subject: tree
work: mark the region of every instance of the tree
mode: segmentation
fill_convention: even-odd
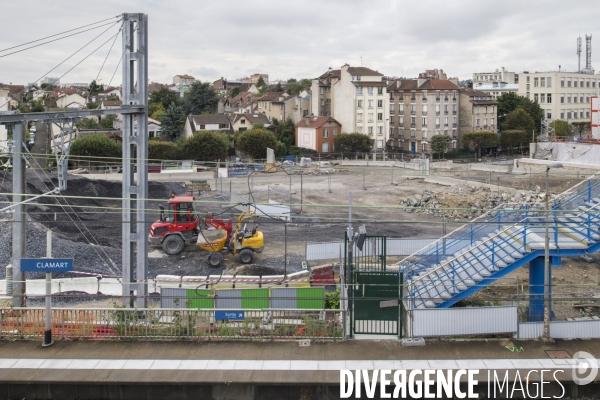
[[[272,90],[275,92],[283,92],[284,90],[283,85],[282,87],[281,82],[278,82],[274,89]]]
[[[290,148],[295,144],[295,125],[292,119],[289,117],[284,121],[276,124],[278,128],[277,133],[277,140],[282,143],[285,147],[285,151],[289,152]],[[275,124],[275,118],[274,120],[274,126]]]
[[[521,130],[501,130],[500,135],[499,142],[502,147],[508,149],[512,152],[513,148],[517,146],[520,150],[524,143],[529,143],[531,135],[527,131]]]
[[[572,125],[575,131],[575,134],[577,134],[581,137],[590,131],[590,121],[585,121],[587,122],[573,122]]]
[[[238,86],[236,86],[232,88],[229,93],[229,97],[233,98],[238,96],[240,93],[240,87]]]
[[[367,152],[372,149],[374,140],[368,136],[364,134],[354,132],[356,133],[342,133],[338,135],[334,138],[334,144],[336,151],[341,152]]]
[[[183,101],[183,109],[186,115],[193,114],[198,115],[206,112],[215,114],[219,100],[218,94],[211,83],[194,80],[190,86],[189,90],[185,93]]]
[[[573,136],[573,126],[570,125],[567,121],[558,119],[560,120],[555,120],[550,123],[549,126],[554,129],[554,134],[557,136],[564,137],[568,137]]]
[[[160,120],[161,124],[161,129],[162,135],[166,137],[170,140],[175,140],[182,134],[185,121],[185,116],[182,111],[181,107],[177,106],[175,103],[171,103],[165,111]]]
[[[157,140],[150,140],[148,143],[148,156],[149,160],[176,160],[181,159],[181,149],[176,143]]]
[[[462,141],[465,145],[472,146],[476,149],[479,158],[481,156],[481,147],[492,147],[497,146],[498,140],[498,136],[496,133],[485,131],[477,131],[475,132],[468,132],[462,135]]]
[[[431,145],[432,151],[439,153],[439,158],[441,159],[442,158],[442,154],[446,152],[448,146],[451,142],[451,140],[450,136],[444,135],[438,135],[440,134],[432,136]]]
[[[113,125],[115,120],[117,116],[114,114],[110,115],[103,116],[99,124],[100,128],[105,129],[113,129],[114,127]]]
[[[253,129],[239,133],[236,138],[236,147],[253,158],[266,158],[267,148],[276,149],[277,145],[277,139],[273,133],[265,129],[254,129]]]
[[[223,133],[208,131],[199,131],[184,141],[182,145],[182,153],[186,160],[187,159],[206,161],[224,160],[226,158],[229,145],[228,141]]]
[[[159,121],[165,113],[165,109],[162,103],[149,103],[149,108],[148,112],[151,118],[152,118]]]
[[[532,132],[535,128],[535,124],[534,121],[528,113],[524,109],[520,108],[515,109],[507,114],[505,119],[501,126],[502,130],[520,130],[528,132]]]
[[[507,115],[518,108],[522,108],[526,112],[527,112],[534,122],[534,127],[537,132],[540,132],[541,128],[541,121],[544,117],[544,113],[539,104],[515,93],[516,92],[507,92],[498,97],[498,118],[501,118],[503,115]]]
[[[40,88],[46,91],[51,91],[58,86],[48,83],[42,83]]]
[[[80,130],[84,130],[99,129],[100,125],[99,124],[95,118],[84,118],[80,120],[80,121],[76,123],[76,127]]]
[[[262,76],[260,76],[257,82],[256,87],[260,89],[262,89],[260,88],[266,89],[267,85]]]
[[[179,105],[180,99],[179,95],[175,91],[171,90],[166,87],[162,87],[158,90],[154,91],[150,94],[148,101],[150,106],[150,104],[162,104],[163,108],[167,109],[171,103],[176,103],[174,104]]]
[[[104,86],[102,85],[98,85],[95,79],[90,84],[88,88],[88,91],[91,96],[95,96],[104,91]]]
[[[89,102],[86,104],[86,108],[89,109],[98,109],[100,104],[99,102]]]
[[[122,151],[122,147],[120,143],[101,134],[93,134],[79,137],[72,142],[70,148],[70,154],[73,156],[79,156],[86,157],[86,160],[106,162],[114,161],[121,159]]]

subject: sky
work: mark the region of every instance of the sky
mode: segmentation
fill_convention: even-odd
[[[104,84],[121,84],[121,68],[114,74],[122,53],[120,35],[110,53],[111,38],[118,33],[119,25],[109,25],[15,54],[6,55],[27,46],[5,51],[4,49],[130,12],[147,13],[149,20],[149,77],[152,82],[171,83],[174,75],[189,74],[202,81],[213,81],[222,77],[232,80],[258,73],[268,73],[270,80],[294,78],[316,78],[330,67],[337,68],[344,64],[369,67],[388,76],[414,77],[427,69],[442,69],[450,76],[469,80],[474,72],[490,72],[502,67],[513,72],[558,70],[559,65],[568,70],[577,70],[576,40],[580,33],[583,39],[582,68],[585,63],[585,34],[593,34],[592,66],[600,70],[600,32],[594,32],[600,12],[599,0],[580,0],[574,3],[551,0],[505,0],[501,2],[462,0],[432,0],[410,1],[388,0],[303,0],[299,1],[267,0],[219,0],[215,1],[169,0],[103,0],[99,1],[29,0],[3,3],[2,33],[0,37],[0,82],[18,84],[33,82],[46,75],[56,77],[63,75],[61,82],[89,82],[97,77]],[[107,28],[105,33],[52,72],[47,73]],[[71,68],[92,52],[88,58],[69,72]]]

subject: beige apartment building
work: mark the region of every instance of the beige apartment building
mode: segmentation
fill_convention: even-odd
[[[454,140],[458,141],[459,99],[459,87],[448,80],[434,79],[424,79],[405,80],[399,79],[394,81],[387,87],[390,119],[389,123],[390,147],[414,154],[431,152],[430,142],[433,135],[444,134],[449,136]]]
[[[561,119],[570,122],[582,122],[590,120],[590,97],[598,94],[600,82],[600,75],[577,72],[549,71],[551,72],[525,72],[520,75],[518,94],[537,102],[544,111],[544,117],[549,120]]]
[[[503,66],[501,69],[497,69],[493,72],[479,72],[473,73],[473,89],[476,85],[481,84],[487,85],[495,82],[498,83],[503,82],[507,84],[514,84],[518,83],[518,76],[515,72],[511,72],[507,71]]]
[[[498,102],[489,94],[481,91],[465,88],[461,88],[459,102],[459,133],[457,141],[452,143],[454,149],[461,146],[460,140],[463,134],[467,132],[480,131],[498,132],[497,117]]]
[[[389,98],[387,94],[387,83],[383,79],[383,74],[365,67],[352,67],[345,63],[339,70],[331,69],[313,81],[312,90],[312,113],[317,116],[332,116],[339,122],[346,132],[355,132],[367,134],[374,140],[373,150],[384,149],[389,138]]]

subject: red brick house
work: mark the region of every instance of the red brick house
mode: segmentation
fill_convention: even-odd
[[[338,121],[331,117],[327,116],[316,116],[312,115],[307,116],[295,125],[295,142],[296,146],[314,150],[320,153],[334,152],[334,138],[341,133],[342,126]]]

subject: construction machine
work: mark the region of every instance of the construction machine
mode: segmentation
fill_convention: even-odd
[[[201,219],[194,208],[194,196],[173,196],[167,202],[167,208],[161,205],[160,219],[150,226],[149,243],[155,245],[161,245],[164,251],[170,255],[179,255],[183,250],[186,243],[197,244],[199,248],[209,251],[208,264],[212,267],[220,267],[223,262],[222,250],[226,247],[232,254],[238,254],[239,260],[242,264],[253,263],[255,253],[261,253],[264,248],[264,237],[262,232],[258,231],[256,224],[251,230],[247,229],[247,221],[255,217],[254,211],[245,211],[238,216],[235,231],[231,219],[214,218],[211,214]]]

